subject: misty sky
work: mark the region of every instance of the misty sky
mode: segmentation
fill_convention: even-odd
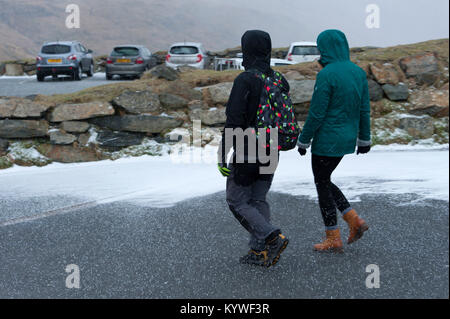
[[[384,46],[411,43],[441,38],[449,38],[449,0],[443,0],[313,0],[309,1],[299,0],[280,0],[276,1],[258,0],[247,0],[240,3],[242,7],[255,9],[273,13],[269,19],[254,26],[265,29],[273,34],[274,46],[284,46],[286,42],[315,39],[319,32],[328,28],[338,28],[345,32],[349,38],[350,46],[361,46],[365,45]],[[368,4],[377,4],[380,9],[380,29],[368,29],[365,25],[367,14],[365,10]],[[277,30],[277,19],[278,15],[299,23],[293,24],[291,30]],[[221,0],[209,0],[216,2],[224,2]]]

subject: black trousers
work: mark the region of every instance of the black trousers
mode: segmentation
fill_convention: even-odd
[[[319,156],[312,154],[312,166],[316,188],[318,193],[319,203],[324,223],[327,228],[334,228],[337,224],[337,219],[336,206],[342,213],[350,208],[350,204],[338,187],[331,182],[331,175],[341,161],[343,157],[333,157]]]

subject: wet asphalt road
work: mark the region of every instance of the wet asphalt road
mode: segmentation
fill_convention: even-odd
[[[415,195],[376,195],[364,196],[354,206],[367,221],[371,227],[362,240],[345,248],[344,254],[321,254],[312,251],[312,245],[323,237],[322,223],[317,203],[306,198],[274,193],[269,193],[274,221],[290,239],[290,243],[276,267],[266,269],[240,265],[237,258],[246,252],[247,235],[228,210],[222,193],[185,201],[171,208],[153,208],[137,206],[124,202],[109,203],[34,220],[0,227],[0,298],[290,298],[449,298],[449,292],[449,217],[448,201],[424,201],[411,205],[405,204],[415,199]],[[33,198],[16,201],[1,199],[2,215],[11,218],[27,209],[31,214],[47,209],[57,198]],[[66,275],[65,266],[75,264],[80,267],[81,289],[65,288]],[[380,269],[380,288],[366,289],[366,267],[375,263]],[[60,198],[68,203],[75,203],[78,199]],[[347,235],[347,228],[340,218],[343,233]]]
[[[89,78],[84,74],[81,81],[73,81],[66,77],[61,76],[57,79],[52,79],[52,77],[46,77],[44,82],[37,82],[36,77],[35,76],[25,77],[0,77],[0,96],[12,96],[23,97],[40,94],[45,95],[62,94],[73,93],[91,87],[114,83],[121,81],[118,77],[111,81],[106,81],[104,73],[96,73],[93,77]]]

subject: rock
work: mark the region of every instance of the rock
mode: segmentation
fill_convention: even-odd
[[[174,128],[180,126],[183,121],[169,116],[159,116],[144,114],[140,115],[111,116],[93,119],[90,122],[101,127],[116,131],[125,131],[158,134],[167,129]]]
[[[376,81],[369,79],[368,82],[369,92],[369,96],[371,101],[378,101],[382,99],[384,94],[382,88]]]
[[[88,146],[90,138],[91,138],[91,134],[89,133],[82,133],[84,134],[80,134],[77,140],[78,144],[82,146]]]
[[[173,109],[178,109],[187,107],[189,101],[179,96],[173,94],[167,93],[163,93],[159,95],[159,99],[161,104],[164,108]]]
[[[3,75],[10,76],[22,76],[24,73],[23,66],[19,64],[6,64],[5,67],[5,74]]]
[[[5,155],[7,150],[9,146],[9,141],[5,140],[0,138],[0,156],[1,156]]]
[[[399,119],[399,128],[406,130],[410,136],[416,139],[426,139],[432,137],[434,130],[434,126],[432,118],[428,116],[405,116]]]
[[[167,93],[176,95],[184,98],[188,100],[188,101],[197,100],[201,100],[202,98],[202,93],[199,89],[194,89],[191,87],[186,83],[180,80],[176,80],[176,81],[167,82],[163,90],[159,93]]]
[[[190,117],[191,121],[198,120],[199,120],[205,125],[211,126],[220,124],[224,124],[226,121],[226,115],[225,110],[227,110],[223,107],[219,107],[215,108],[210,108],[209,110],[197,109],[192,110]]]
[[[100,154],[98,154],[95,150],[88,148],[83,148],[66,145],[61,145],[43,144],[36,147],[41,154],[50,159],[57,162],[68,163],[86,162],[95,161],[102,159]]]
[[[418,115],[428,115],[434,117],[443,117],[448,116],[449,112],[449,90],[441,90],[429,89],[427,90],[418,90],[413,93],[410,99],[410,101],[413,106],[409,111],[411,114]]]
[[[199,100],[193,100],[188,103],[188,108],[189,110],[200,109],[206,109],[209,107],[203,101]]]
[[[178,77],[178,72],[173,69],[164,65],[158,65],[149,71],[152,76],[152,77],[165,79],[169,81],[173,81],[177,79]]]
[[[314,90],[315,81],[313,80],[298,80],[294,81],[289,81],[290,89],[290,96],[293,104],[299,104],[311,101]]]
[[[53,131],[49,132],[50,141],[52,144],[63,145],[67,145],[71,144],[77,140],[77,137],[74,135],[66,133],[64,133],[58,130]]]
[[[294,112],[297,120],[300,121],[305,121],[308,115],[310,104],[310,102],[307,102],[303,103],[294,105]]]
[[[103,102],[90,102],[92,103],[74,104],[65,104],[59,105],[51,112],[50,117],[50,122],[59,122],[86,119],[103,116],[111,115],[115,113],[114,109],[109,103]]]
[[[49,109],[50,105],[46,105],[33,102],[32,100],[24,98],[0,98],[0,118],[17,118],[42,117],[43,113]]]
[[[382,86],[382,88],[387,97],[392,101],[406,101],[408,98],[409,94],[409,90],[407,85],[403,83],[398,83],[400,84],[393,86],[395,85],[386,84]]]
[[[383,63],[385,64],[377,63],[370,63],[370,70],[376,81],[380,84],[386,84],[397,85],[400,81],[399,75],[397,71],[393,65],[389,63]]]
[[[157,95],[149,91],[125,91],[120,95],[112,100],[113,104],[124,109],[131,114],[138,114],[154,112],[160,110],[160,102]]]
[[[90,127],[90,124],[86,122],[74,121],[64,121],[66,122],[62,122],[61,127],[64,131],[71,133],[83,133],[87,131]]]
[[[100,147],[108,150],[109,151],[115,151],[119,150],[124,147],[141,144],[144,137],[144,135],[140,134],[136,134],[125,132],[121,132],[103,131],[98,133],[97,140]]]
[[[227,103],[233,84],[233,82],[225,82],[209,86],[202,90],[206,90],[210,97],[213,104],[219,104],[223,105]]]
[[[430,85],[436,82],[439,78],[440,74],[439,70],[439,66],[437,57],[435,53],[427,53],[423,54],[402,58],[399,62],[400,66],[405,73],[407,77],[413,77],[419,85],[425,84]]]
[[[7,119],[5,120],[0,120],[0,137],[7,138],[23,138],[42,137],[47,135],[49,125],[47,121],[43,120],[11,120]]]
[[[303,80],[306,78],[300,72],[296,71],[292,70],[294,71],[289,71],[283,74],[285,78],[289,81],[299,80]]]

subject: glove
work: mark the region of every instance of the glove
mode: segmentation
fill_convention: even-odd
[[[369,152],[371,148],[370,144],[369,146],[358,146],[357,151],[357,155],[361,154],[365,154]]]
[[[298,151],[301,156],[304,156],[306,154],[307,150],[305,148],[299,147],[298,146]]]
[[[231,171],[228,168],[226,164],[218,163],[218,167],[219,171],[222,175],[222,176],[227,177],[229,176]]]

